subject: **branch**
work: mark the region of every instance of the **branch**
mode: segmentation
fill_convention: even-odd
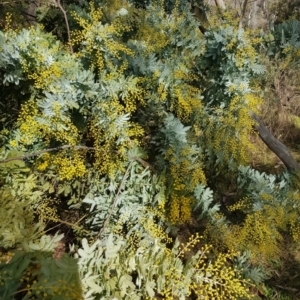
[[[10,161],[28,159],[26,158],[34,157],[47,152],[51,152],[60,150],[72,148],[76,150],[87,150],[100,151],[104,151],[102,150],[97,148],[84,146],[77,146],[67,145],[63,145],[63,146],[52,148],[45,149],[37,152],[24,155],[20,156],[18,156],[2,160],[0,160],[0,164],[3,163],[9,162]],[[146,161],[139,157],[133,156],[135,157],[128,157],[132,160],[139,162],[143,167],[147,168],[147,167],[153,171],[154,173],[154,167]]]
[[[45,149],[38,152],[33,153],[25,155],[19,156],[14,157],[2,160],[0,160],[0,164],[15,160],[21,160],[36,156],[47,152],[51,152],[66,149],[73,148],[76,150],[84,149],[88,150],[101,151],[103,150],[91,147],[81,146],[80,146],[64,145],[64,146],[53,148]]]
[[[71,37],[69,24],[66,12],[62,6],[60,2],[60,0],[57,0],[57,5],[60,9],[62,12],[63,13],[66,25],[68,37],[68,41],[70,49],[70,53],[73,54],[74,52],[73,53],[73,48],[71,42]]]
[[[124,183],[125,183],[126,178],[128,174],[132,164],[133,164],[134,160],[132,160],[128,166],[120,184],[116,195],[114,199],[110,209],[109,212],[108,216],[105,221],[102,228],[101,229],[98,235],[99,240],[100,239],[104,231],[108,224],[114,209],[116,205],[116,203]]]
[[[300,166],[290,153],[287,147],[274,137],[257,115],[255,113],[251,113],[252,118],[258,123],[255,126],[255,128],[259,134],[259,135],[262,140],[268,147],[273,153],[275,153],[284,164],[289,171],[298,170],[300,170]]]
[[[84,232],[88,234],[90,232],[86,230],[81,227],[75,223],[75,224],[59,219],[57,219],[52,217],[48,217],[45,219],[47,219],[54,222],[64,224],[72,228],[74,228],[80,231]],[[45,233],[44,231],[43,233]]]

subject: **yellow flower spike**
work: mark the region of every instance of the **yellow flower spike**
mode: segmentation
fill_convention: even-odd
[[[13,148],[17,147],[17,143],[16,140],[12,140],[9,142],[10,146],[15,147]]]

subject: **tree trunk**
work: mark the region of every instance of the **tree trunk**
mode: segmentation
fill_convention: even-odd
[[[225,0],[215,0],[215,2],[216,6],[220,9],[225,10],[226,8],[224,1]]]
[[[289,171],[300,170],[300,166],[290,153],[287,147],[274,137],[264,124],[256,114],[252,113],[251,115],[252,117],[257,123],[255,126],[255,128],[259,134],[259,135],[262,140],[268,147],[273,153],[275,153],[284,164]]]
[[[32,25],[36,24],[36,9],[37,9],[39,5],[39,1],[31,1],[28,3],[28,7],[25,12],[24,10],[23,12],[27,21],[28,22]]]
[[[239,22],[239,28],[242,28],[243,26],[243,19],[246,13],[247,3],[248,5],[248,0],[244,0],[242,7],[241,14]]]

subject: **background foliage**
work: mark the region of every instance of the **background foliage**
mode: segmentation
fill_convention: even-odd
[[[267,151],[259,144],[252,113],[260,114],[277,137],[297,149],[296,135],[298,128],[297,98],[299,47],[299,22],[297,18],[280,20],[266,31],[241,28],[232,12],[206,6],[206,2],[166,1],[99,1],[40,1],[28,20],[31,3],[17,1],[15,5],[0,4],[6,21],[0,24],[1,131],[0,192],[0,299],[261,299],[293,299],[299,295],[299,284],[286,278],[299,271],[300,206],[298,175],[276,169]],[[195,11],[196,6],[205,16],[205,21]],[[69,42],[66,19],[72,30]],[[293,124],[293,133],[285,131]],[[15,11],[24,12],[17,19]],[[291,293],[278,291],[275,286]],[[262,160],[262,151],[268,161]]]

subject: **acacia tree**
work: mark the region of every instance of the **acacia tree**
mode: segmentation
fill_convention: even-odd
[[[1,194],[4,209],[0,210],[1,247],[22,249],[21,254],[14,254],[9,264],[0,264],[1,270],[8,272],[10,284],[0,287],[0,292],[12,298],[18,294],[28,296],[42,291],[44,299],[80,299],[81,295],[86,299],[140,299],[144,297],[185,298],[192,293],[199,298],[225,297],[229,299],[250,298],[249,283],[262,281],[263,274],[258,267],[252,270],[249,262],[261,266],[270,258],[277,258],[282,231],[291,233],[296,242],[298,229],[299,193],[290,193],[288,181],[256,172],[248,167],[248,153],[255,150],[248,139],[256,124],[249,112],[256,113],[261,102],[254,79],[264,71],[254,46],[262,41],[250,33],[238,28],[231,19],[224,18],[214,23],[203,33],[199,30],[199,23],[183,3],[178,2],[166,12],[163,1],[141,10],[126,2],[113,1],[100,3],[96,2],[87,11],[73,11],[70,22],[77,23],[76,31],[71,26],[73,53],[52,35],[43,31],[39,26],[19,31],[8,29],[0,33],[0,64],[2,103],[8,100],[14,104],[16,113],[2,125]],[[70,247],[70,254],[63,255],[59,261],[51,260],[51,251],[57,252],[57,244],[62,238],[60,234],[46,235],[47,223],[71,225],[79,245]],[[223,209],[208,184],[215,180],[227,176],[237,177],[239,198]],[[206,242],[200,230],[188,240],[181,243],[173,237],[180,225],[193,222],[205,224]],[[55,276],[46,270],[56,264],[64,270]],[[244,218],[241,222],[230,222],[239,209]],[[69,213],[77,216],[75,221],[65,216],[66,206]],[[236,254],[250,249],[254,255]],[[223,245],[213,252],[210,245]],[[263,257],[261,261],[254,260],[258,253]],[[274,217],[281,211],[281,218]]]

